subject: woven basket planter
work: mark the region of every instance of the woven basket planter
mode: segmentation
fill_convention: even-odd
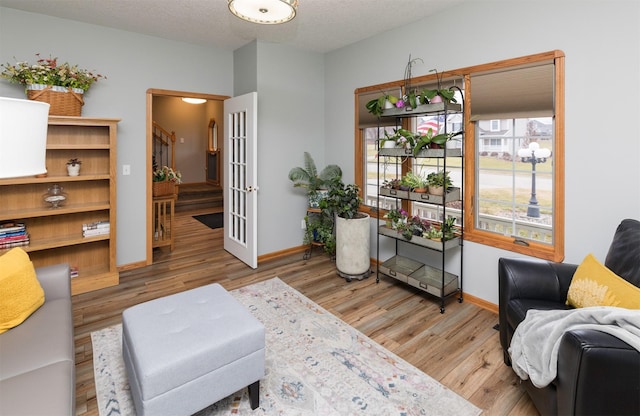
[[[153,196],[163,196],[174,195],[178,193],[178,187],[175,182],[167,181],[163,181],[161,182],[153,182]]]
[[[38,101],[45,102],[50,104],[49,115],[68,116],[80,116],[83,104],[83,90],[76,88],[66,88],[57,86],[34,84],[27,86],[27,95],[28,99]]]

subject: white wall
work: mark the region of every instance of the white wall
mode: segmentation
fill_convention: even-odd
[[[298,50],[271,43],[257,42],[258,127],[258,177],[260,189],[258,193],[258,254],[272,253],[301,245],[303,236],[300,224],[306,213],[307,202],[306,195],[298,188],[294,189],[287,176],[291,167],[303,165],[303,151],[310,151],[318,166],[324,166],[324,71],[324,58],[321,54]]]
[[[344,167],[353,166],[354,152],[352,142],[344,139],[354,135],[353,92],[356,88],[401,79],[409,54],[425,61],[412,69],[415,76],[427,74],[429,69],[448,70],[558,49],[566,53],[566,160],[565,261],[578,264],[589,251],[603,262],[616,225],[625,217],[640,218],[640,129],[637,124],[640,92],[640,4],[636,1],[569,1],[520,1],[480,1],[468,2],[412,25],[370,38],[326,55],[326,163],[337,163]],[[465,292],[498,304],[497,261],[500,256],[517,256],[513,253],[466,242],[464,260]],[[370,251],[375,258],[376,248],[374,243]],[[344,176],[353,179],[353,171]]]
[[[231,95],[233,82],[233,59],[232,52],[186,44],[148,36],[0,7],[0,63],[13,63],[17,60],[35,61],[37,52],[46,57],[50,55],[88,69],[95,69],[108,78],[93,85],[86,95],[82,116],[122,118],[118,128],[118,188],[117,265],[145,262],[146,256],[146,202],[145,198],[146,156],[146,90],[152,88],[226,95]],[[0,96],[25,98],[23,87],[3,81],[0,84]],[[131,165],[131,176],[121,176],[123,164]]]

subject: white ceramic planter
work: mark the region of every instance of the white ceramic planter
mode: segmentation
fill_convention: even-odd
[[[76,164],[74,165],[67,165],[68,176],[79,176],[80,168],[81,165],[80,164]]]
[[[352,278],[361,279],[370,275],[370,216],[364,213],[365,217],[352,219],[336,218],[336,265],[339,275],[350,281]]]

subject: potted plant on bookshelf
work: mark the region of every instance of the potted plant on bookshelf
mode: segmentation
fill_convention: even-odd
[[[327,193],[327,189],[330,182],[336,178],[341,177],[342,173],[341,168],[334,164],[328,165],[318,173],[314,160],[309,152],[304,152],[304,167],[294,167],[289,172],[288,177],[293,183],[294,187],[299,187],[307,189],[308,202],[310,208],[319,208],[319,202]]]
[[[359,211],[361,200],[358,186],[354,184],[345,185],[340,176],[331,181],[327,197],[320,202],[320,207],[331,215],[335,216],[336,248],[336,261],[337,273],[349,282],[354,278],[360,280],[369,276],[371,272],[370,267],[370,226],[369,215]]]
[[[0,65],[4,69],[0,76],[12,82],[24,85],[28,99],[50,103],[49,115],[80,116],[83,103],[83,94],[89,89],[92,84],[102,78],[106,80],[106,77],[93,71],[80,68],[76,65],[72,65],[67,62],[59,64],[57,58],[44,58],[36,54],[37,59],[34,65],[22,60],[14,65],[8,63]]]
[[[178,185],[182,182],[181,178],[182,178],[181,172],[167,166],[163,166],[154,170],[152,175],[153,187],[152,194],[156,197],[160,196],[175,195],[178,193]]]
[[[80,169],[81,165],[82,162],[78,159],[77,158],[73,158],[68,160],[66,164],[67,168],[68,176],[79,176]]]

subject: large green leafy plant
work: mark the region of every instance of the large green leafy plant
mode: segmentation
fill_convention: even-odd
[[[331,181],[327,197],[320,201],[320,206],[322,210],[326,210],[336,215],[347,219],[358,218],[358,213],[359,207],[362,201],[359,195],[359,187],[354,184],[345,185],[340,178],[336,178]]]
[[[342,174],[341,168],[335,164],[327,165],[322,171],[318,172],[315,162],[310,153],[304,151],[304,167],[294,167],[289,172],[288,177],[293,183],[295,187],[301,187],[306,189],[309,196],[314,197],[317,193],[318,190],[327,189],[331,181],[336,178],[340,178]]]

